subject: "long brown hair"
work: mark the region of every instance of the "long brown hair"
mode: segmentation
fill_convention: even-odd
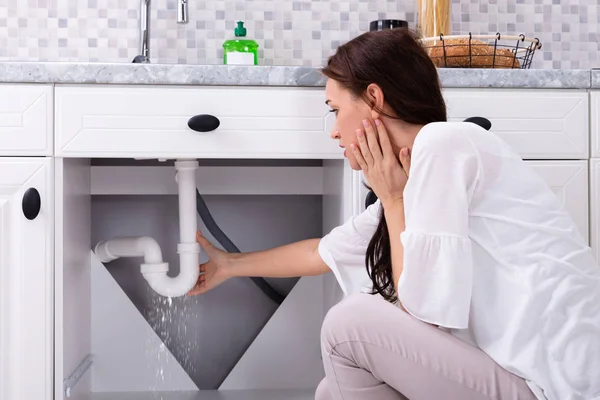
[[[447,120],[446,107],[441,91],[437,70],[413,31],[404,28],[365,33],[339,47],[337,51],[328,61],[327,66],[322,69],[322,73],[329,78],[334,80],[356,97],[361,98],[372,107],[376,106],[367,98],[366,89],[371,84],[377,84],[383,92],[385,101],[393,111],[393,115],[389,115],[382,110],[376,110],[383,115],[409,123],[423,125]],[[390,239],[382,207],[379,224],[368,246],[365,259],[367,271],[372,282],[372,294],[380,294],[389,302],[395,303],[397,299],[392,273]]]

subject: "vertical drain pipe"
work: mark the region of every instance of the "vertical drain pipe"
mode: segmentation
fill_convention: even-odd
[[[196,240],[196,233],[198,228],[197,223],[196,190],[196,170],[198,167],[198,161],[175,161],[175,168],[177,172],[176,176],[176,180],[178,184],[179,226],[180,230],[180,242],[178,248],[178,254],[199,254],[199,246]],[[198,267],[198,261],[196,260],[196,267]]]
[[[179,160],[175,162],[176,176],[178,187],[180,241],[177,247],[180,261],[180,273],[175,277],[171,278],[158,266],[156,271],[152,266],[142,265],[142,274],[149,284],[158,294],[168,297],[182,296],[194,287],[199,276],[199,259],[200,247],[196,240],[197,222],[196,199],[196,181],[195,177],[199,162],[188,160]]]

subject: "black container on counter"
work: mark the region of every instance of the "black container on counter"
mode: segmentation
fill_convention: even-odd
[[[389,29],[400,28],[408,28],[408,22],[404,20],[386,19],[381,20],[371,21],[369,27],[369,31],[380,31]]]

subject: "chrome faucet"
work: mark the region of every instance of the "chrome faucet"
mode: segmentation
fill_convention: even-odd
[[[188,21],[188,0],[178,0],[178,17],[177,22],[181,24],[183,23],[187,23]]]
[[[140,41],[139,54],[134,58],[133,63],[150,63],[149,54],[149,42],[150,12],[150,0],[141,0],[140,15]]]
[[[139,32],[140,39],[139,54],[133,59],[132,63],[150,63],[149,55],[150,55],[149,45],[150,39],[149,32],[150,34],[150,4],[151,0],[141,0],[140,11],[140,34]],[[177,22],[181,24],[183,23],[187,23],[189,19],[188,14],[188,0],[178,0],[177,9]]]

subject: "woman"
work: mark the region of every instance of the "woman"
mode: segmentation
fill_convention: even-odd
[[[448,123],[436,69],[412,33],[404,28],[365,34],[340,47],[323,71],[328,78],[325,100],[337,117],[332,138],[341,143],[352,169],[362,170],[378,201],[321,239],[307,240],[266,251],[237,255],[224,254],[199,235],[199,241],[209,253],[210,261],[200,267],[204,274],[190,294],[206,292],[232,276],[288,277],[320,274],[333,270],[347,297],[329,311],[322,328],[322,349],[326,377],[315,393],[318,400],[465,399],[600,399],[600,269],[586,243],[550,188],[499,138],[472,123]],[[289,268],[278,268],[283,259]]]

